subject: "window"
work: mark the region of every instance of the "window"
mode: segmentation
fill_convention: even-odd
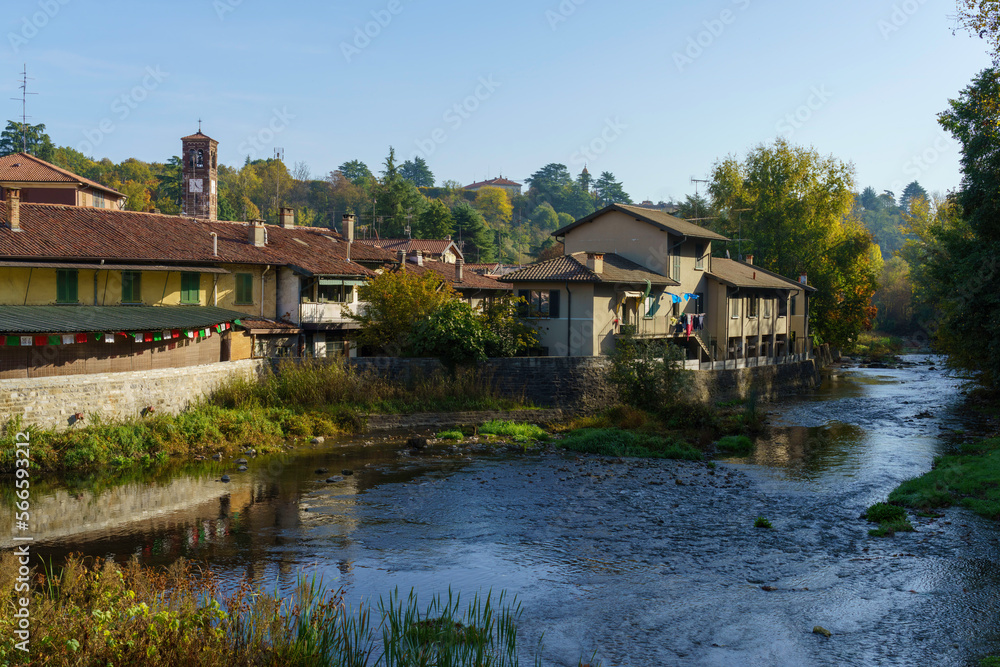
[[[788,303],[786,298],[779,298],[777,301],[777,313],[778,317],[785,317],[787,313]]]
[[[521,305],[521,312],[523,317],[534,318],[560,318],[560,292],[557,290],[545,291],[533,290],[518,290],[518,297],[524,299],[525,303]]]
[[[253,275],[248,273],[238,273],[236,276],[236,298],[235,303],[242,305],[249,305],[253,304]]]
[[[104,194],[99,192],[94,192],[92,197],[93,201],[93,206],[99,208],[105,208],[106,206]]]
[[[141,290],[141,273],[137,271],[123,271],[121,274],[122,288],[122,303],[142,303]]]
[[[695,244],[695,270],[704,270],[705,266],[704,264],[705,246],[704,244]]]
[[[697,299],[695,303],[695,307],[696,313],[706,313],[706,308],[705,293],[696,293]]]
[[[200,288],[200,273],[194,272],[181,272],[181,304],[200,304],[201,299]]]
[[[645,298],[645,304],[644,308],[645,312],[644,317],[646,319],[652,319],[656,314],[660,308],[659,297],[651,295]]]
[[[740,303],[741,299],[734,297],[730,297],[730,310],[731,318],[735,319],[740,317]]]
[[[353,290],[353,286],[341,285],[326,285],[320,284],[318,287],[318,293],[317,298],[320,303],[346,303],[350,301]]]
[[[57,303],[78,303],[78,271],[74,270],[57,270]]]
[[[758,317],[759,301],[759,296],[747,296],[748,306],[748,312],[747,314],[748,318],[754,318]]]
[[[680,282],[681,274],[681,261],[680,250],[678,247],[673,257],[672,278],[676,281]]]
[[[790,313],[792,317],[796,316],[797,312],[797,295],[793,295],[791,298]]]
[[[204,157],[203,150],[197,150],[196,167],[199,168],[204,168]]]
[[[762,298],[762,317],[767,319],[771,319],[771,308],[772,300],[769,298]]]

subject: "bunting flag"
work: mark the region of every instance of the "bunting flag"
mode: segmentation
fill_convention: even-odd
[[[107,333],[104,337],[104,342],[110,344],[114,343],[115,337],[116,336],[112,333]]]
[[[161,332],[161,340],[169,340],[172,336],[170,331],[169,330],[165,330]]]
[[[6,343],[6,336],[4,336],[0,335],[0,346],[4,346]]]
[[[153,337],[152,333],[148,332],[147,331],[144,335],[144,342],[153,342]]]
[[[185,331],[185,336],[188,338],[192,338],[194,337],[194,333],[192,330],[189,330]]]
[[[75,336],[72,334],[67,334],[62,336],[62,344],[66,345],[75,343]]]
[[[34,336],[34,346],[44,346],[48,344],[48,337],[43,335]]]
[[[133,333],[132,335],[134,339],[135,342],[142,342],[143,340],[143,334],[141,333]]]
[[[19,337],[15,336],[8,336],[6,339],[6,346],[20,346],[20,341]]]
[[[20,336],[20,346],[32,346],[33,340],[31,336]]]
[[[48,345],[58,345],[62,344],[62,337],[58,335],[49,335],[48,338]]]
[[[682,302],[683,301],[681,297],[672,293],[668,295],[671,297],[673,303],[678,304]]]
[[[152,337],[154,342],[158,342],[162,341],[162,333],[160,332],[155,332]]]
[[[171,338],[175,339],[180,338],[181,334],[179,330],[172,330],[171,333]]]
[[[93,342],[95,343],[99,343],[103,340],[103,335],[100,333],[94,333],[93,336]]]
[[[238,319],[234,321],[235,326],[236,325],[242,325],[242,324],[241,320]]]

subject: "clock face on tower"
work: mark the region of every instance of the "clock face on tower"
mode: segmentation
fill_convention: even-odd
[[[193,193],[203,193],[203,179],[189,179],[189,191]]]

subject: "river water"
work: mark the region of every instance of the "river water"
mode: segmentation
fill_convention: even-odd
[[[941,518],[912,518],[917,532],[888,539],[870,538],[860,514],[903,480],[926,471],[945,446],[945,436],[968,423],[956,410],[961,383],[940,369],[940,358],[910,357],[916,365],[898,370],[834,369],[815,393],[771,407],[773,432],[750,459],[721,461],[715,470],[697,463],[611,459],[550,452],[542,455],[492,457],[441,448],[430,454],[411,455],[399,442],[331,443],[281,458],[251,460],[248,472],[236,472],[235,462],[165,480],[104,490],[56,489],[41,499],[41,555],[58,559],[70,551],[125,560],[135,554],[149,564],[167,564],[181,556],[207,562],[229,586],[244,578],[287,591],[301,574],[322,576],[327,587],[343,587],[353,602],[415,587],[421,598],[450,589],[464,593],[504,589],[522,603],[521,643],[527,655],[541,637],[545,665],[573,665],[595,653],[603,665],[972,665],[984,654],[1000,652],[1000,577],[997,525],[956,508]],[[773,531],[753,528],[757,516],[769,518]],[[230,485],[215,481],[223,471],[233,476]],[[817,624],[833,634],[828,638],[812,632]]]

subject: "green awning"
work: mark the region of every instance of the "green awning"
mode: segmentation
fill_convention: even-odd
[[[189,306],[0,306],[0,334],[26,333],[71,333],[151,331],[174,329],[202,328],[249,317],[246,313],[215,307]]]
[[[318,285],[349,286],[357,286],[364,285],[366,281],[357,279],[322,278],[321,276],[318,280]]]

